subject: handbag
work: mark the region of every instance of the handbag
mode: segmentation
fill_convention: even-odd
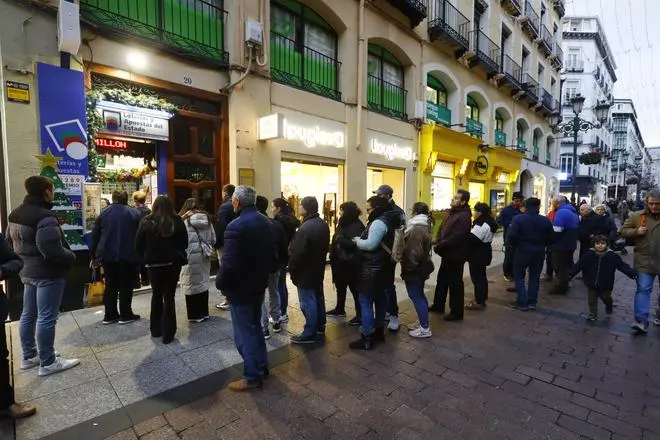
[[[103,299],[105,288],[104,274],[103,273],[102,267],[98,267],[92,270],[91,282],[85,285],[83,303],[85,307],[95,307],[103,304]]]
[[[215,253],[212,246],[204,241],[201,236],[198,229],[188,221],[188,224],[192,227],[196,234],[199,242],[202,254],[208,258],[211,258]]]

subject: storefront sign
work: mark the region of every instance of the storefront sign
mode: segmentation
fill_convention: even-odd
[[[274,114],[259,118],[258,135],[259,140],[266,140],[282,138],[293,141],[299,141],[309,148],[313,148],[317,146],[328,146],[338,148],[345,148],[345,134],[341,131],[330,131],[322,129],[319,125],[300,125],[287,120],[282,114]]]
[[[487,157],[482,155],[477,157],[477,160],[474,165],[475,170],[476,174],[483,175],[488,171],[489,163]]]
[[[6,81],[6,86],[7,100],[13,102],[29,104],[30,102],[30,92],[28,84],[11,81]]]
[[[100,132],[116,135],[127,136],[145,139],[160,140],[165,141],[169,140],[169,120],[172,116],[171,114],[163,111],[134,107],[106,101],[99,101],[97,104],[97,110],[102,116],[104,123],[104,128]]]
[[[128,150],[128,142],[119,140],[102,138],[95,139],[96,146],[103,149],[112,150]]]
[[[432,173],[432,177],[445,178],[454,179],[454,163],[450,162],[442,161],[437,161],[434,166]]]
[[[506,172],[501,172],[498,177],[497,182],[500,183],[505,184],[509,182],[509,180],[510,174]]]
[[[64,185],[64,193],[70,196],[81,196],[83,192],[83,185],[85,181],[85,176],[81,175],[64,175],[60,177]]]
[[[371,139],[370,148],[371,153],[381,155],[385,157],[389,160],[397,159],[401,160],[412,161],[414,158],[414,153],[412,147],[401,147],[394,143],[383,143],[374,138]]]

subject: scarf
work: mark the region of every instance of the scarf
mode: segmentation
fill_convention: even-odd
[[[413,227],[418,226],[425,226],[430,228],[430,224],[428,215],[422,214],[418,214],[411,218],[408,222],[407,226],[405,230],[406,233],[413,229]]]

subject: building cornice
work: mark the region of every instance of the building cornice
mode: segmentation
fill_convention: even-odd
[[[605,65],[614,83],[618,80],[615,72],[616,65],[607,42],[602,37],[600,32],[584,31],[563,31],[563,41],[566,42],[569,40],[594,40],[598,48]]]

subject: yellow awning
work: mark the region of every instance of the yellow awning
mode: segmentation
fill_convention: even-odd
[[[453,130],[449,128],[439,125],[423,125],[420,140],[420,163],[425,164],[423,168],[426,173],[431,173],[437,160],[445,160],[454,162],[460,165],[466,159],[470,161],[476,161],[480,154],[478,147],[483,141]]]

